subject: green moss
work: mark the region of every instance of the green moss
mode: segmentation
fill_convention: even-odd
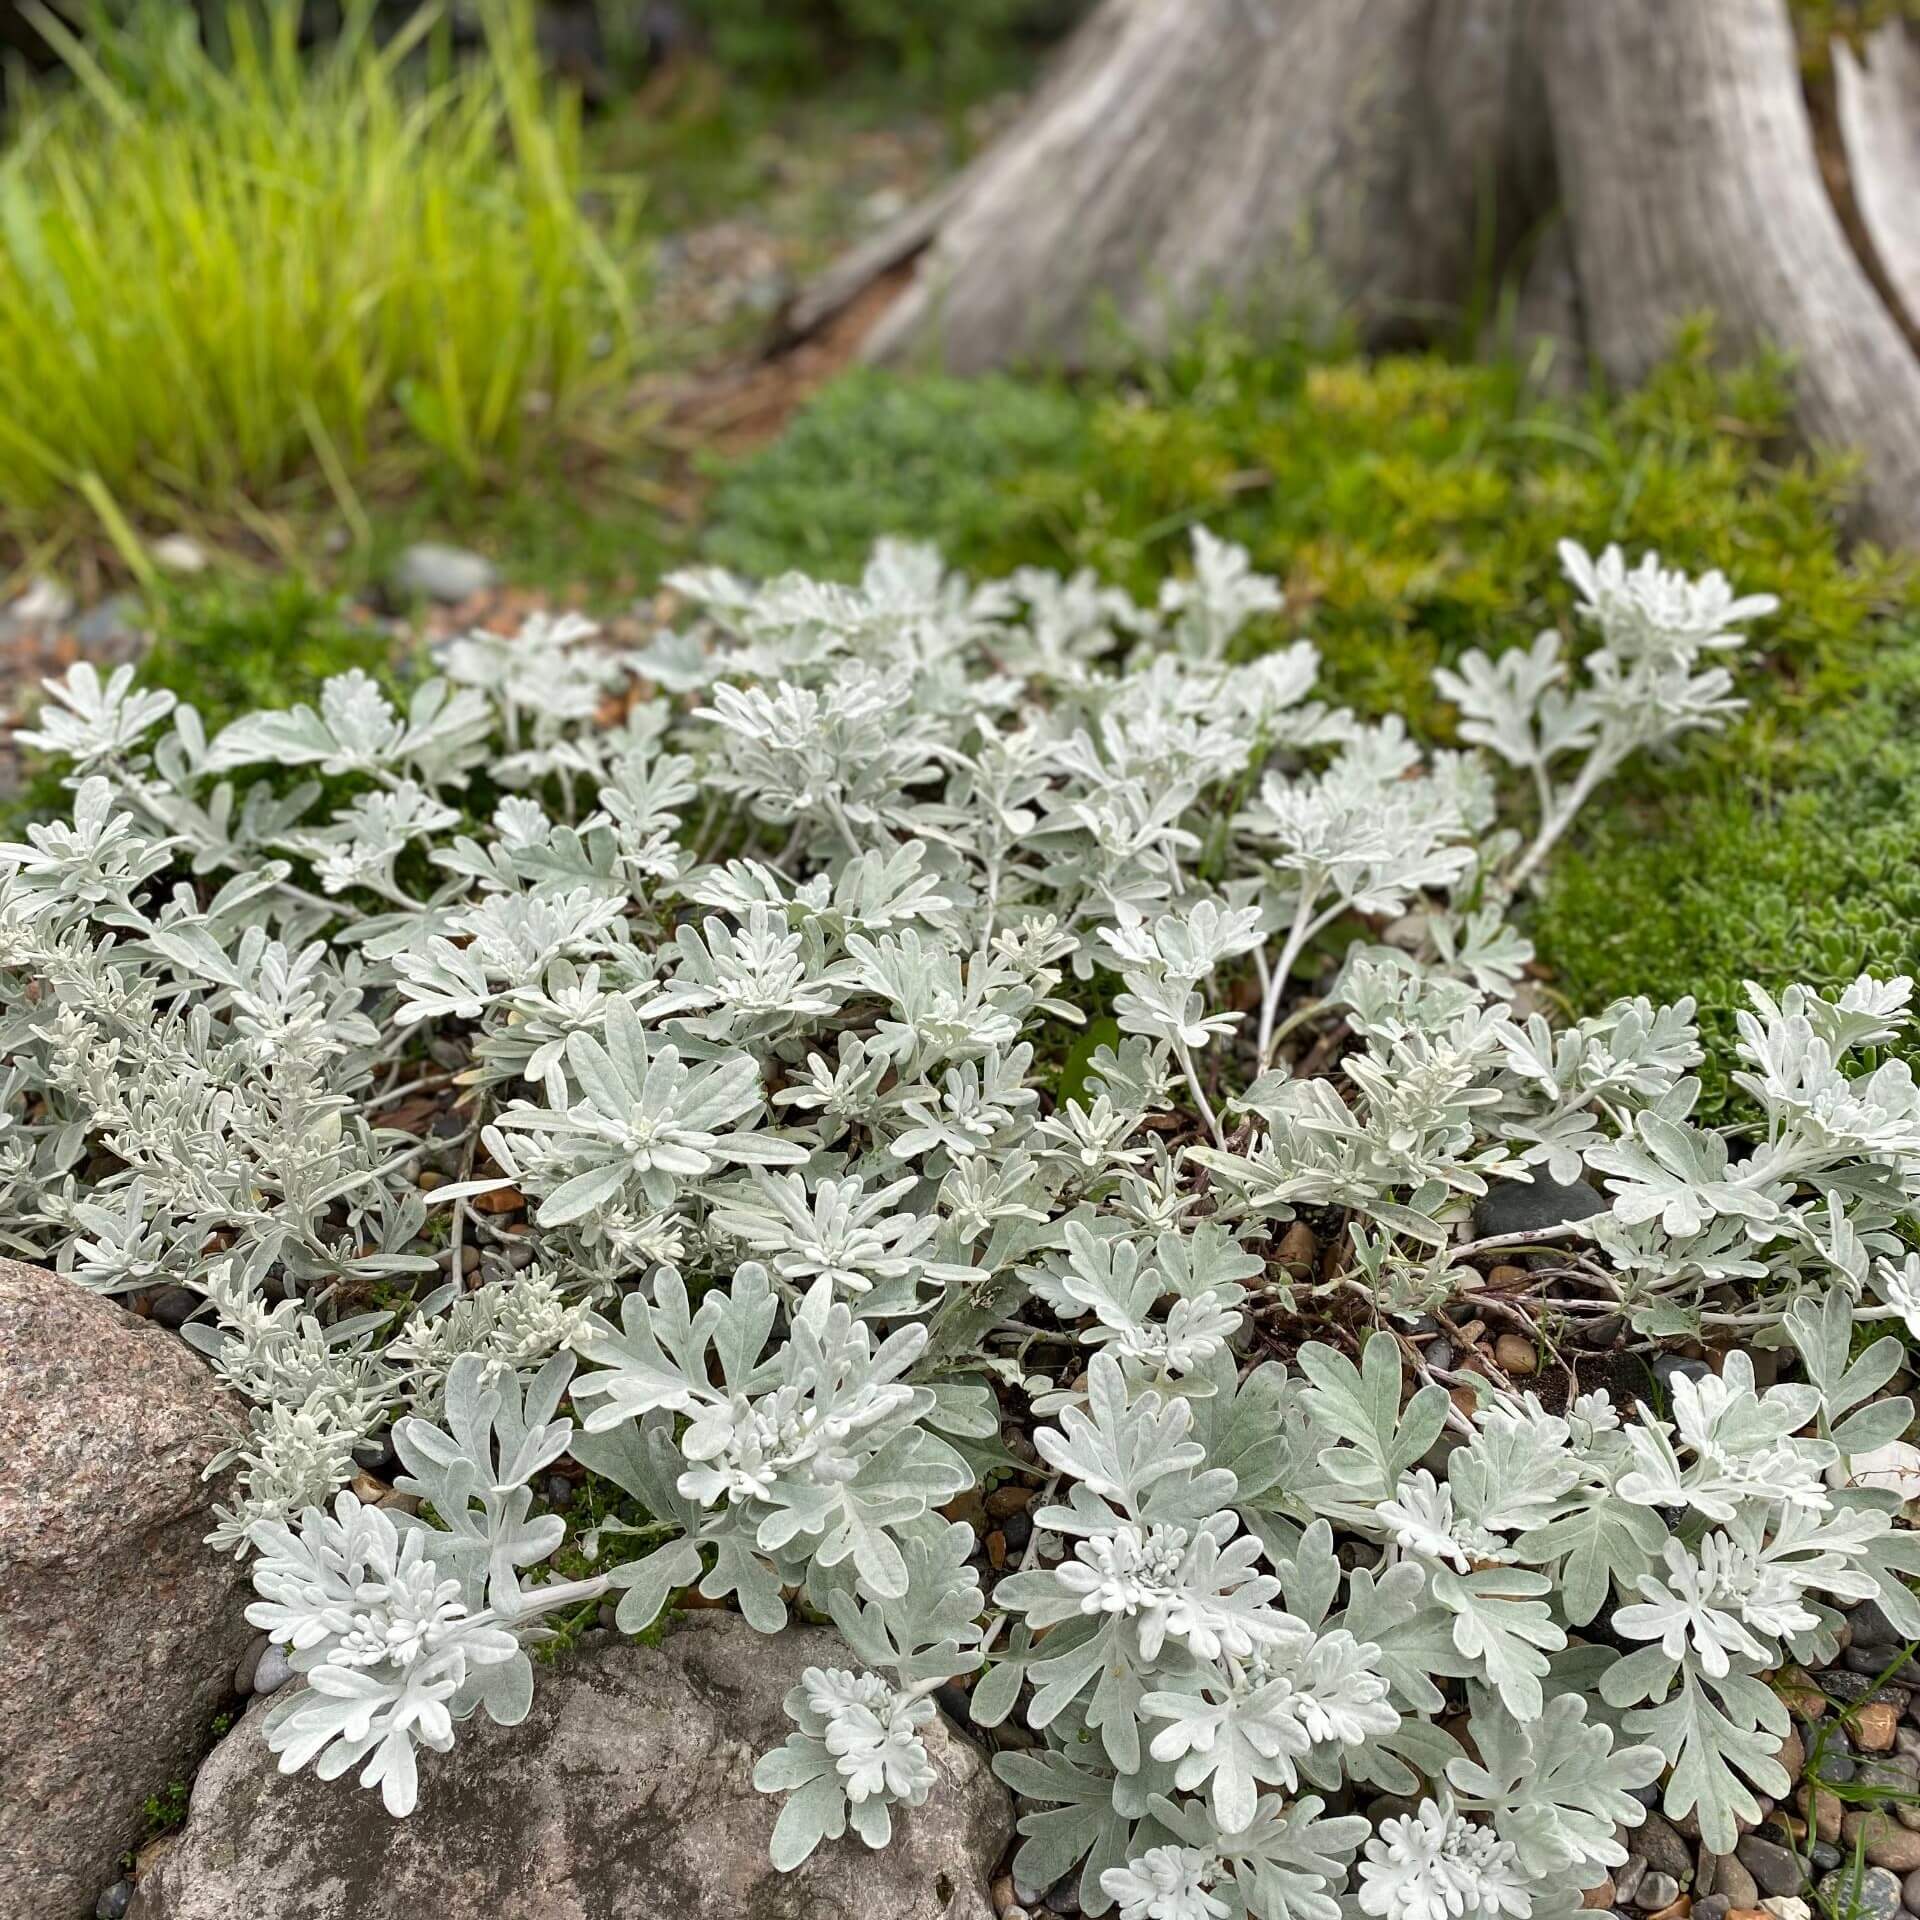
[[[142,683],[167,688],[198,709],[210,734],[243,713],[311,698],[324,678],[357,667],[391,685],[396,677],[394,645],[383,632],[348,621],[334,599],[296,575],[260,587],[227,582],[170,596],[156,610],[156,638],[141,667]]]
[[[1058,544],[1047,510],[1055,474],[1079,471],[1091,463],[1095,443],[1088,408],[1065,388],[998,376],[974,382],[942,379],[905,380],[861,369],[832,384],[798,414],[778,441],[722,478],[706,543],[708,556],[751,577],[765,577],[793,567],[840,579],[856,575],[875,539],[889,533],[934,540],[964,564],[992,566],[1009,557],[1052,557]]]
[[[1631,990],[1669,1000],[1689,991],[1701,1000],[1707,1031],[1728,1042],[1749,978],[1772,991],[1795,979],[1835,990],[1867,968],[1883,975],[1920,972],[1920,625],[1907,621],[1885,630],[1871,688],[1816,713],[1803,740],[1768,754],[1769,721],[1758,716],[1694,777],[1676,776],[1610,802],[1558,864],[1537,915],[1536,935],[1571,1003],[1589,1005]],[[1723,1072],[1710,1066],[1707,1106],[1716,1111],[1727,1097]]]
[[[791,565],[850,574],[878,533],[911,531],[978,574],[1026,563],[1092,566],[1146,595],[1182,558],[1194,522],[1239,541],[1287,586],[1285,629],[1317,640],[1331,689],[1370,711],[1403,710],[1443,738],[1451,716],[1431,691],[1431,670],[1473,644],[1498,649],[1570,616],[1554,550],[1559,537],[1653,548],[1692,571],[1721,567],[1743,588],[1781,597],[1742,682],[1754,711],[1725,739],[1632,774],[1595,806],[1552,875],[1534,931],[1567,1000],[1589,1006],[1625,993],[1700,997],[1710,1030],[1729,1032],[1744,980],[1841,982],[1866,966],[1904,971],[1920,960],[1920,747],[1920,589],[1911,570],[1842,539],[1849,470],[1793,451],[1780,367],[1717,368],[1706,328],[1693,327],[1645,388],[1628,396],[1544,397],[1513,364],[1464,364],[1431,354],[1363,360],[1299,341],[1255,347],[1219,331],[1198,336],[1164,366],[1085,390],[1056,378],[981,381],[861,373],[823,392],[776,445],[736,468],[717,489],[708,552],[754,573]]]

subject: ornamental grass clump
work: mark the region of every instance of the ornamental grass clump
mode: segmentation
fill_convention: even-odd
[[[1741,632],[1771,601],[1568,545],[1582,633],[1461,660],[1441,680],[1467,746],[1444,753],[1316,699],[1313,646],[1256,650],[1280,597],[1235,548],[1199,532],[1190,569],[1147,607],[1087,574],[968,581],[923,548],[884,544],[855,585],[682,574],[684,625],[623,651],[571,616],[445,641],[403,709],[362,672],[212,732],[171,694],[74,668],[32,738],[70,767],[71,815],[0,849],[0,964],[8,1097],[0,1146],[0,1232],[100,1292],[191,1291],[187,1336],[255,1409],[213,1543],[254,1561],[254,1619],[306,1677],[266,1715],[282,1768],[355,1773],[398,1816],[470,1715],[523,1716],[539,1647],[615,1603],[622,1632],[644,1633],[691,1588],[772,1633],[798,1614],[839,1628],[845,1659],[805,1669],[786,1701],[794,1731],[757,1764],[783,1868],[848,1831],[878,1847],[935,1785],[926,1734],[957,1685],[1022,1808],[1018,1873],[1127,1920],[1566,1915],[1622,1861],[1648,1787],[1716,1853],[1788,1787],[1774,1669],[1832,1659],[1845,1606],[1875,1599],[1898,1634],[1920,1638],[1920,1548],[1881,1469],[1911,1421],[1898,1328],[1920,1333],[1920,1090],[1884,1049],[1910,1022],[1908,980],[1753,993],[1734,1048],[1741,1123],[1700,1126],[1694,1006],[1625,1000],[1551,1023],[1514,910],[1581,803],[1634,756],[1724,722]],[[1727,1351],[1650,1406],[1622,1388],[1622,1351],[1680,1333]],[[1462,1295],[1514,1329],[1530,1365],[1440,1355],[1421,1331]],[[968,1502],[1011,1478],[1031,1513],[1021,1557],[982,1553]],[[1475,1210],[1524,1182],[1563,1202],[1557,1225],[1488,1233]],[[551,1504],[557,1469],[591,1497]]]
[[[299,481],[361,522],[360,491],[428,476],[474,484],[568,435],[627,365],[631,300],[615,243],[597,232],[585,207],[577,107],[545,86],[524,5],[490,7],[484,51],[438,69],[429,59],[435,9],[377,43],[371,0],[353,0],[338,36],[313,49],[301,46],[302,0],[275,0],[265,10],[229,9],[220,56],[202,39],[198,9],[147,4],[83,41],[55,16],[31,9],[68,68],[65,84],[19,101],[0,169],[0,530],[37,545],[100,527],[124,545],[131,525],[247,515]]]

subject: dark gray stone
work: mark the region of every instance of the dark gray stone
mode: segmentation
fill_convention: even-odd
[[[75,623],[72,631],[75,644],[90,659],[120,660],[137,648],[145,608],[139,595],[131,593],[119,593],[111,596],[94,606]]]
[[[121,1920],[128,1910],[134,1893],[134,1884],[123,1876],[102,1891],[93,1908],[94,1920]]]
[[[1685,1879],[1693,1865],[1693,1851],[1667,1821],[1658,1814],[1650,1812],[1645,1822],[1634,1832],[1633,1849],[1648,1861],[1651,1870],[1671,1876],[1677,1881]]]
[[[1608,1211],[1608,1203],[1596,1189],[1581,1180],[1565,1185],[1537,1174],[1531,1182],[1496,1180],[1472,1209],[1475,1238],[1488,1238],[1518,1232],[1536,1232]]]
[[[1872,1674],[1862,1674],[1849,1670],[1831,1669],[1819,1676],[1817,1684],[1829,1695],[1850,1705],[1864,1704],[1868,1702],[1892,1704],[1901,1709],[1906,1707],[1909,1697],[1907,1689],[1891,1684],[1876,1688],[1873,1683],[1875,1675],[1891,1663],[1881,1661]]]
[[[1905,1645],[1903,1639],[1892,1627],[1879,1603],[1869,1599],[1849,1610],[1845,1618],[1852,1634],[1852,1644],[1854,1648],[1873,1647],[1892,1649]]]
[[[1833,1913],[1854,1915],[1856,1920],[1894,1920],[1901,1908],[1902,1884],[1897,1876],[1885,1868],[1868,1866],[1857,1872],[1850,1866],[1844,1865],[1822,1876],[1817,1889]]]
[[[1797,1895],[1805,1882],[1800,1860],[1787,1848],[1754,1834],[1747,1834],[1740,1839],[1736,1851],[1737,1858],[1748,1870],[1764,1893],[1772,1895]]]
[[[255,1636],[236,1663],[233,1679],[233,1691],[243,1697],[252,1694],[255,1676],[260,1660],[271,1644],[267,1633],[261,1632]]]
[[[187,1288],[178,1286],[166,1286],[154,1293],[149,1302],[149,1317],[158,1324],[169,1329],[177,1329],[185,1325],[202,1303],[201,1296]]]
[[[1655,1357],[1651,1369],[1662,1390],[1670,1396],[1676,1379],[1681,1378],[1700,1380],[1708,1377],[1711,1371],[1705,1360],[1673,1353],[1661,1353]]]

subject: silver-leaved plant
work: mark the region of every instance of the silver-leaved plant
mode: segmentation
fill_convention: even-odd
[[[854,584],[677,575],[680,628],[622,650],[575,616],[448,640],[401,694],[357,672],[214,734],[174,696],[76,666],[24,741],[67,764],[71,809],[0,848],[0,1241],[107,1295],[185,1294],[188,1337],[254,1409],[213,1539],[255,1560],[252,1610],[304,1679],[267,1717],[282,1767],[358,1773],[398,1815],[467,1715],[523,1715],[539,1636],[573,1637],[609,1598],[633,1635],[693,1590],[772,1634],[797,1612],[838,1628],[845,1654],[794,1673],[788,1739],[758,1764],[783,1868],[847,1833],[880,1847],[936,1786],[940,1704],[961,1690],[1022,1810],[1017,1874],[1128,1920],[1558,1920],[1619,1863],[1649,1785],[1718,1852],[1786,1786],[1776,1669],[1832,1656],[1844,1607],[1873,1598],[1900,1634],[1920,1637],[1919,1556],[1884,1467],[1910,1423],[1897,1330],[1920,1336],[1920,1095],[1900,1057],[1911,983],[1753,990],[1739,1022],[1736,1119],[1700,1123],[1695,1005],[1626,1000],[1552,1020],[1530,992],[1527,889],[1588,798],[1637,752],[1724,723],[1741,629],[1773,603],[1619,554],[1562,549],[1580,630],[1458,659],[1438,680],[1460,718],[1455,752],[1313,699],[1318,657],[1242,552],[1199,532],[1189,570],[1147,607],[1085,574],[968,582],[923,548],[887,542]],[[1639,1405],[1556,1363],[1535,1380],[1442,1354],[1429,1320],[1464,1298],[1534,1355],[1681,1336],[1726,1356]],[[983,1550],[983,1492],[1029,1508],[1020,1551]],[[1483,1209],[1532,1187],[1535,1209],[1502,1233]],[[1534,1253],[1496,1293],[1483,1269]]]

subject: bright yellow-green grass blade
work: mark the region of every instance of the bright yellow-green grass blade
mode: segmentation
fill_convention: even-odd
[[[85,45],[49,14],[40,24],[68,67],[63,85],[27,92],[0,163],[0,525],[31,541],[112,507],[115,546],[139,528],[270,501],[281,485],[319,472],[342,505],[357,499],[356,476],[442,470],[472,483],[509,472],[530,450],[576,431],[632,364],[632,295],[621,241],[596,232],[583,208],[578,109],[542,77],[524,0],[490,0],[484,49],[457,67],[425,52],[436,16],[432,8],[380,43],[363,0],[329,49],[301,52],[298,0],[271,0],[266,16],[235,6],[218,57],[201,44],[184,9],[156,3]]]

